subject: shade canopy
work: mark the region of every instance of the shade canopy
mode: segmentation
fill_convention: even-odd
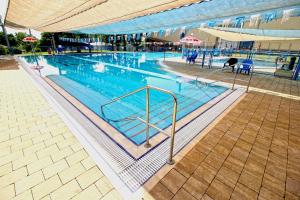
[[[198,0],[62,0],[10,0],[9,2],[6,20],[6,25],[17,28],[29,28],[40,31],[54,32],[75,30],[84,27],[108,24],[119,21],[131,19],[136,17],[143,16],[178,7],[200,1]]]
[[[275,19],[288,18],[292,16],[300,16],[300,0],[206,0],[121,0],[40,0],[2,0],[1,5],[8,2],[8,7],[5,20],[6,26],[10,26],[14,28],[29,28],[44,32],[69,32],[91,34],[122,34],[145,33],[150,33],[157,32],[160,37],[166,33],[171,34],[177,29],[184,30],[201,27],[219,27],[230,21],[230,27],[239,27],[243,24],[250,21],[256,15],[262,22],[268,22]],[[278,37],[273,35],[262,35],[269,40],[269,37]],[[244,34],[257,35],[246,31]],[[294,36],[281,36],[280,37],[294,38]],[[299,27],[292,27],[288,29],[299,29]],[[208,30],[214,32],[218,30]],[[228,32],[227,29],[222,31]]]
[[[215,29],[230,32],[240,33],[253,35],[271,37],[276,37],[295,38],[299,38],[300,40],[300,30],[283,30],[265,29],[257,29],[251,28],[253,29],[247,28],[232,28],[218,27],[213,28]],[[299,26],[298,28],[300,28]]]
[[[93,34],[93,33],[112,34],[125,34],[149,32],[158,32],[162,30],[184,28],[186,29],[197,28],[203,25],[210,27],[221,25],[225,21],[229,19],[237,26],[245,21],[250,19],[252,15],[259,14],[267,21],[283,17],[283,10],[293,10],[292,14],[298,16],[300,11],[300,0],[230,0],[213,0],[211,1],[205,1],[180,8],[141,17],[109,24],[79,29],[75,32]],[[300,27],[291,27],[295,29]]]
[[[233,32],[224,30],[220,30],[216,28],[198,28],[202,31],[210,34],[220,38],[224,40],[231,41],[273,41],[292,40],[296,40],[300,39],[300,37],[291,37],[281,36],[277,37],[268,35],[259,35],[243,33],[243,29],[233,30],[237,32]],[[240,32],[237,31],[240,30]]]

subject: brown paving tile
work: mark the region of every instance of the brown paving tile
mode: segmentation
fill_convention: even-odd
[[[252,148],[252,144],[249,143],[244,141],[245,140],[238,140],[235,145],[235,146],[240,148],[248,152],[250,152],[251,148]]]
[[[298,180],[292,179],[294,178],[287,177],[286,184],[286,191],[294,195],[299,197],[300,199],[300,182],[299,178]]]
[[[196,179],[192,176],[187,181],[183,186],[183,188],[197,199],[201,199],[201,198],[207,189],[208,188],[208,184],[203,182]]]
[[[299,165],[296,165],[288,164],[287,169],[287,175],[288,177],[292,177],[296,180],[300,180],[300,174]]]
[[[256,147],[253,146],[252,150],[251,151],[248,159],[253,159],[260,163],[262,165],[266,165],[267,160],[268,156],[268,151],[264,149]]]
[[[255,140],[255,142],[256,142],[264,146],[269,147],[271,144],[271,140],[269,138],[265,137],[263,136],[265,135],[259,134],[258,134]]]
[[[241,135],[244,130],[245,127],[241,126],[237,124],[233,125],[229,130],[229,132],[233,132],[237,134],[239,137]]]
[[[198,165],[194,163],[190,160],[188,158],[184,157],[181,161],[176,164],[175,169],[183,175],[188,178],[192,175],[198,166]]]
[[[236,142],[233,138],[227,135],[225,135],[225,136],[221,138],[218,144],[223,146],[229,149],[233,149],[232,148]]]
[[[234,171],[239,174],[242,172],[243,168],[245,163],[244,163],[238,159],[235,158],[231,156],[230,156],[225,160],[224,165],[225,166],[230,169]]]
[[[203,161],[206,156],[206,154],[200,151],[195,148],[192,149],[192,150],[187,153],[186,158],[190,160],[188,161],[190,161],[195,164],[198,165]]]
[[[231,194],[233,190],[232,188],[223,183],[217,179],[214,179],[214,180],[209,187],[207,191],[207,194],[212,198],[216,200],[222,200],[229,199]]]
[[[238,139],[240,137],[241,133],[234,130],[230,130],[226,132],[226,135],[232,138]]]
[[[219,180],[232,188],[234,188],[238,180],[240,174],[239,174],[232,170],[224,166],[222,166],[222,167],[219,171],[216,177],[219,179],[217,180]]]
[[[173,193],[166,188],[163,184],[159,183],[154,186],[154,187],[150,192],[150,193],[154,199],[159,200],[167,200],[171,199],[174,195]]]
[[[223,123],[222,122],[218,123],[215,127],[216,129],[224,132],[228,131],[231,125],[230,123]]]
[[[186,177],[185,177],[176,170],[174,169],[172,169],[161,181],[162,184],[169,190],[174,194],[180,189],[187,179]]]
[[[287,158],[283,157],[272,152],[270,152],[268,158],[268,162],[270,162],[276,164],[281,163],[279,164],[283,167],[286,167],[287,163]]]
[[[195,149],[198,151],[207,155],[213,148],[215,146],[208,144],[204,143],[206,142],[200,141],[199,143],[195,145]]]
[[[236,146],[235,146],[231,152],[230,155],[231,156],[239,160],[244,163],[245,163],[248,157],[249,153],[249,152],[243,149]]]
[[[202,182],[205,183],[209,184],[214,178],[217,173],[217,170],[206,163],[204,161],[195,171],[193,175],[193,177]]]
[[[244,140],[244,141],[252,144],[253,143],[254,143],[256,136],[251,133],[253,132],[245,131],[241,134],[240,139]]]
[[[206,194],[204,194],[201,200],[213,200],[211,197]]]
[[[247,187],[242,184],[238,183],[237,183],[236,187],[235,187],[233,192],[231,196],[231,199],[238,200],[252,200],[257,198],[258,194],[258,193]]]
[[[295,195],[288,192],[286,192],[285,196],[285,200],[299,200],[300,198],[300,197]]]
[[[219,129],[217,129],[217,126],[227,126],[223,124],[225,123],[222,124],[222,120],[214,127],[215,128],[211,130],[207,136],[211,136],[216,139],[219,139],[225,134],[224,131],[223,131]]]
[[[217,152],[216,153],[221,155],[223,158],[223,156],[226,157],[228,156],[231,150],[232,149],[230,149],[226,147],[221,145],[217,145],[213,150],[213,152]]]
[[[256,162],[258,161],[252,158],[254,157],[249,156],[249,157],[244,167],[245,169],[246,170],[253,174],[258,176],[262,176],[264,174],[265,166],[258,162]]]
[[[264,177],[262,182],[262,186],[269,190],[270,191],[276,193],[278,196],[283,197],[284,197],[285,189],[285,182],[279,180],[270,175],[266,174],[264,174]]]
[[[221,154],[214,152],[212,152],[205,158],[204,162],[208,163],[208,164],[216,169],[219,169],[222,165],[224,161],[227,158]]]
[[[261,188],[262,178],[263,178],[262,175],[260,176],[255,175],[247,170],[243,170],[243,171],[239,179],[239,182],[251,189],[257,192],[259,192],[260,186]]]
[[[286,172],[287,174],[286,168],[281,166],[281,163],[275,163],[277,164],[270,162],[268,162],[265,170],[265,173],[270,175],[282,181],[285,181],[286,179]]]
[[[207,136],[204,138],[203,137],[203,142],[207,143],[205,144],[210,144],[211,146],[215,146],[219,141],[220,138],[213,135],[213,134],[212,130],[211,132],[209,132]]]
[[[267,189],[263,187],[262,187],[259,194],[259,198],[257,199],[266,200],[271,200],[269,199],[276,200],[283,200],[284,198],[279,196],[273,192],[272,192]]]
[[[176,194],[173,198],[172,200],[182,200],[186,199],[191,200],[196,200],[196,198],[195,198],[189,193],[184,189],[182,187]]]

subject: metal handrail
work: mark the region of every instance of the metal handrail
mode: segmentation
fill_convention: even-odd
[[[169,157],[167,161],[167,163],[171,165],[175,163],[173,159],[174,144],[175,132],[176,123],[177,105],[177,98],[175,94],[173,92],[153,86],[151,86],[147,85],[147,86],[142,87],[126,94],[116,98],[105,104],[101,105],[101,112],[104,113],[103,110],[104,107],[115,102],[132,95],[141,91],[146,90],[146,120],[144,120],[139,117],[130,117],[127,119],[137,119],[146,124],[146,142],[144,146],[147,148],[151,147],[151,145],[149,141],[150,137],[149,136],[149,128],[151,127],[165,134],[167,134],[166,132],[153,124],[150,123],[150,89],[156,90],[167,94],[171,95],[173,99],[173,110],[172,123],[170,139],[170,152]]]
[[[233,78],[223,78],[226,79],[233,80],[232,87],[232,91],[234,88],[236,80],[238,80],[244,82],[248,82],[247,87],[246,93],[247,92],[248,92],[250,85],[251,80],[253,75],[254,67],[253,63],[251,66],[250,64],[251,68],[251,72],[249,80],[236,79],[238,73],[235,73],[235,77]],[[204,77],[199,76],[201,75],[197,75],[195,80],[196,80],[197,83],[198,81],[198,79],[201,78],[207,78],[219,71],[221,71],[225,68],[220,68],[222,69],[215,70],[211,72],[206,76]],[[208,84],[215,83],[219,81],[215,81],[210,83],[205,83]],[[238,64],[238,68],[236,69],[239,69],[241,64]],[[229,67],[231,66],[226,66]]]
[[[249,91],[250,83],[251,82],[254,70],[254,65],[252,64],[248,66],[252,67],[251,68],[251,73],[249,78],[248,81],[238,79],[241,81],[243,81],[248,82],[246,92],[248,92]],[[238,73],[236,72],[233,83],[232,88],[233,91],[235,85],[236,79]],[[240,63],[239,65],[237,71],[240,67]]]

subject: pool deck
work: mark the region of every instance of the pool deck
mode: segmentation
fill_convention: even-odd
[[[51,107],[30,79],[24,70],[19,68],[14,60],[4,57],[9,60],[0,59],[0,125],[0,199],[20,199],[24,200],[37,199],[68,199],[72,198],[77,199],[104,199],[108,200],[115,199],[122,199],[118,192],[113,187],[110,182],[97,166],[82,146],[55,111]]]
[[[255,74],[251,83],[250,92],[211,129],[194,147],[159,180],[149,190],[154,199],[258,199],[300,199],[300,193],[300,89],[300,82]],[[19,69],[13,60],[4,61],[0,59],[0,159],[0,199],[121,199],[120,195],[101,171],[60,117],[50,106],[23,69]],[[187,65],[180,63],[166,62],[170,70],[193,76],[198,75],[205,77],[212,71],[207,69],[199,69],[199,65]],[[214,80],[221,80],[225,77],[233,77],[232,73],[222,72],[209,77]],[[240,75],[240,79],[248,79],[247,75]]]
[[[249,93],[228,113],[215,125],[203,139],[199,141],[193,149],[151,188],[150,193],[156,199],[201,199],[205,200],[214,199],[300,199],[300,123],[300,82],[277,78],[270,76],[264,76],[254,75]],[[171,70],[189,75],[201,74],[201,77],[207,77],[209,70],[205,69],[199,69],[199,65],[183,65],[169,61],[165,62]],[[222,81],[224,77],[232,77],[232,73],[217,73],[209,78]],[[240,75],[240,79],[247,79],[247,75]]]

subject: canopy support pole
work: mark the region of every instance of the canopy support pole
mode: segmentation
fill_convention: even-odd
[[[33,43],[31,41],[31,46],[32,52],[34,56],[37,66],[38,69],[39,67],[39,65],[37,57],[35,52]],[[29,29],[29,35],[32,36],[31,29]]]
[[[2,32],[3,31],[7,46],[7,47],[9,51],[9,53],[12,57],[13,53],[12,50],[10,46],[9,40],[8,39],[6,30],[4,25],[4,21],[2,24],[2,18],[0,14],[0,24],[2,28]]]
[[[56,46],[54,36],[54,34],[52,34],[52,39],[51,37],[52,40],[53,48],[54,56],[56,53]]]

